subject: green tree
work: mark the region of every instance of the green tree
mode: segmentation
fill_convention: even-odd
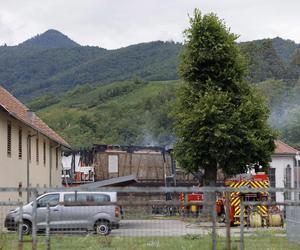
[[[298,79],[300,75],[300,49],[296,49],[291,59],[291,61],[288,67],[289,78],[296,79]]]
[[[190,21],[191,26],[185,32],[186,40],[180,66],[180,74],[184,81],[183,87],[179,90],[174,112],[175,120],[175,130],[178,138],[175,148],[175,152],[180,165],[188,171],[193,172],[203,169],[206,184],[215,185],[217,169],[221,169],[225,174],[229,175],[246,171],[249,165],[256,163],[267,165],[275,147],[274,142],[275,134],[267,123],[269,112],[263,98],[255,94],[247,83],[243,81],[245,73],[245,65],[236,44],[237,35],[231,33],[224,23],[214,14],[203,15],[196,9]]]

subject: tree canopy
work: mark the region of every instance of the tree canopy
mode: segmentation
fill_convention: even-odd
[[[243,80],[246,72],[244,62],[236,43],[237,35],[233,34],[215,14],[202,15],[196,8],[193,16],[190,20],[190,27],[185,32],[186,39],[179,69],[184,83],[179,91],[174,113],[177,142],[175,148],[177,159],[182,167],[191,172],[204,168],[206,184],[215,184],[217,171],[219,167],[224,173],[230,175],[243,172],[252,164],[258,163],[266,166],[275,147],[274,142],[275,134],[267,123],[269,112],[264,100],[261,96],[256,95],[250,86]]]

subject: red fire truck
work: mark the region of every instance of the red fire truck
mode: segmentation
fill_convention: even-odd
[[[283,222],[283,217],[278,207],[274,206],[260,205],[254,206],[245,206],[245,210],[243,212],[245,219],[245,223],[252,227],[269,226],[282,226]],[[264,202],[269,201],[270,197],[269,192],[260,192],[242,193],[238,191],[230,193],[230,217],[230,225],[240,225],[241,205],[241,200],[246,201]],[[225,187],[237,188],[246,187],[254,189],[263,188],[269,188],[269,179],[268,175],[262,172],[253,175],[249,174],[238,175],[234,178],[229,179],[225,181]],[[182,202],[181,211],[185,211],[194,214],[199,214],[202,209],[201,201],[203,201],[203,193],[195,194],[188,194],[185,196],[182,192],[179,197]],[[225,194],[221,194],[217,199],[216,204],[216,210],[220,220],[225,222],[225,213],[226,209],[225,204]],[[188,205],[183,205],[186,200]]]
[[[239,225],[240,221],[241,211],[245,218],[245,223],[249,226],[253,227],[270,226],[282,226],[283,222],[282,215],[278,207],[274,206],[269,206],[262,204],[256,206],[248,205],[244,207],[244,211],[241,210],[241,201],[248,202],[254,201],[257,202],[265,202],[270,200],[270,196],[268,192],[260,192],[242,193],[239,191],[230,193],[230,211],[229,216],[231,225]],[[269,179],[268,175],[263,172],[260,172],[252,176],[251,174],[240,175],[236,177],[225,181],[225,187],[238,188],[246,187],[254,189],[263,188],[269,188]],[[221,196],[217,201],[217,213],[220,218],[225,218],[225,196]]]

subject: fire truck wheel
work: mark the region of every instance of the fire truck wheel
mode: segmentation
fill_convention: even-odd
[[[257,213],[252,213],[254,214],[250,214],[249,220],[250,224],[250,227],[262,227],[262,219],[261,215]]]
[[[269,226],[272,227],[280,227],[282,224],[282,219],[280,215],[281,214],[270,214],[269,217]]]

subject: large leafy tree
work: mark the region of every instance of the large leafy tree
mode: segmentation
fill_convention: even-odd
[[[237,38],[215,14],[202,15],[197,8],[190,20],[190,27],[185,32],[186,39],[179,70],[184,83],[179,91],[174,113],[175,119],[175,128],[178,140],[175,147],[175,152],[180,165],[191,173],[203,169],[205,173],[206,184],[214,185],[216,181],[217,169],[222,169],[223,173],[230,175],[237,173],[245,172],[250,165],[258,163],[266,166],[275,147],[274,142],[275,134],[267,123],[269,112],[263,98],[255,94],[248,84],[244,82],[245,70],[245,65],[235,42]]]

